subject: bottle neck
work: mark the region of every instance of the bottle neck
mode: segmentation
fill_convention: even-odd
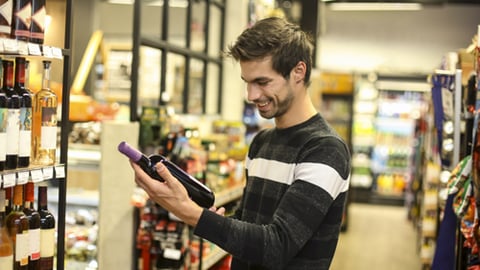
[[[14,187],[13,196],[13,205],[14,209],[18,209],[22,208],[23,204],[23,185],[17,185]]]
[[[25,62],[19,61],[17,61],[15,67],[15,84],[17,85],[24,86],[25,80]]]
[[[9,87],[9,88],[13,87],[14,81],[13,66],[13,62],[9,61],[3,61],[3,73],[4,71],[3,78],[3,86],[5,87]]]
[[[38,189],[38,209],[41,210],[47,210],[48,208],[47,190],[47,187],[45,186],[39,186]]]
[[[42,80],[42,89],[49,90],[50,88],[49,84],[50,82],[50,62],[48,61],[44,61],[44,66]]]
[[[3,219],[5,215],[5,206],[6,200],[5,195],[5,191],[4,189],[0,189],[0,228],[3,222]]]
[[[29,89],[29,61],[25,61],[25,65],[24,80],[24,87],[27,89]]]
[[[26,207],[28,203],[29,208],[34,201],[34,183],[32,182],[27,182],[29,183],[25,184],[25,193],[24,191],[25,197],[25,205]]]

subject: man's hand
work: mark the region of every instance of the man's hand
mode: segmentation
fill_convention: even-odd
[[[148,194],[151,199],[173,214],[181,219],[186,223],[192,226],[196,226],[203,210],[203,209],[190,199],[185,188],[176,178],[172,176],[168,169],[160,162],[155,165],[157,172],[164,181],[163,183],[150,177],[136,164],[130,160],[130,163],[135,173],[135,182]],[[225,210],[221,208],[217,211],[220,213]]]

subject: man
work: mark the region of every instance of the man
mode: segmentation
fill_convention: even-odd
[[[203,209],[190,200],[184,188],[165,168],[163,164],[157,164],[156,169],[165,182],[154,181],[132,162],[137,182],[153,200],[188,224],[195,227],[194,234],[218,245],[233,256],[231,269],[329,269],[337,244],[350,174],[350,155],[346,145],[316,110],[310,99],[307,89],[310,82],[313,46],[307,35],[297,26],[279,18],[268,18],[258,22],[240,35],[227,54],[240,62],[242,79],[246,82],[248,100],[255,104],[262,117],[275,120],[275,128],[260,131],[251,143],[246,161],[246,185],[240,206],[233,217],[223,217],[224,209]]]

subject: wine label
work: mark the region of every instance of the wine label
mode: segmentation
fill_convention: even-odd
[[[7,137],[6,132],[0,132],[0,161],[5,161],[6,159],[6,145]]]
[[[5,270],[13,270],[13,262],[14,258],[13,257],[13,253],[12,255],[6,256],[0,256],[0,269]]]
[[[38,260],[40,257],[40,230],[39,228],[37,229],[29,229],[29,233],[30,243],[29,241],[30,247],[30,259],[33,260]]]
[[[19,138],[19,152],[18,150],[19,157],[26,157],[30,156],[31,152],[31,131],[21,130],[20,129]]]
[[[31,130],[32,122],[32,108],[28,108],[22,107],[24,108],[20,108],[20,117],[19,115],[20,121],[20,130]]]
[[[46,257],[50,257],[54,256],[55,248],[55,229],[53,228],[51,229],[41,229],[40,232],[40,244],[41,242],[40,249],[40,255],[42,258]]]
[[[15,261],[20,263],[21,266],[28,265],[29,249],[30,251],[29,240],[28,231],[25,232],[27,233],[24,233],[16,234],[15,247]]]
[[[8,109],[7,116],[7,126],[6,130],[7,136],[7,146],[6,153],[9,155],[16,155],[18,154],[19,144],[19,137],[20,115],[20,110],[18,109]]]
[[[57,135],[57,127],[55,126],[42,126],[41,129],[41,148],[44,149],[56,149]]]

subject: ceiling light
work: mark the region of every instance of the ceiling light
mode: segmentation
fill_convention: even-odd
[[[372,3],[366,2],[357,2],[353,3],[345,2],[340,2],[334,3],[329,4],[330,10],[335,11],[413,11],[422,9],[422,5],[418,3],[382,3],[376,2]]]

